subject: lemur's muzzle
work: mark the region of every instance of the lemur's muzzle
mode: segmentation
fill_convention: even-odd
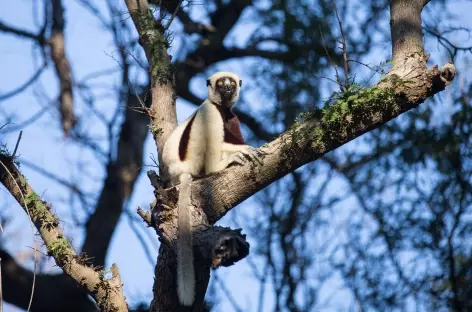
[[[226,85],[222,87],[222,92],[224,96],[228,96],[232,95],[235,91],[235,88],[233,86],[229,85]]]

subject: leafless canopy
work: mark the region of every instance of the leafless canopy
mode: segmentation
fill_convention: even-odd
[[[146,225],[155,229],[157,235],[150,240],[160,240],[150,311],[201,311],[207,309],[205,298],[210,280],[210,269],[231,265],[248,256],[250,249],[245,232],[258,232],[261,226],[250,221],[238,223],[242,230],[214,225],[237,205],[255,194],[265,195],[261,200],[271,224],[261,236],[257,252],[267,258],[262,272],[249,260],[255,276],[261,283],[259,310],[263,308],[264,286],[271,271],[275,277],[278,268],[270,247],[275,236],[279,235],[282,254],[286,257],[279,281],[274,277],[273,286],[277,298],[274,310],[283,310],[282,305],[291,311],[310,310],[316,301],[310,288],[303,307],[298,306],[295,294],[298,282],[306,280],[305,270],[309,261],[296,246],[298,237],[295,231],[304,232],[321,206],[335,205],[340,196],[326,204],[322,197],[333,174],[341,175],[360,190],[352,189],[365,212],[372,212],[354,173],[379,155],[361,158],[349,157],[343,163],[335,155],[335,150],[361,136],[375,137],[380,130],[387,129],[397,117],[409,111],[420,111],[425,101],[443,90],[453,82],[457,70],[452,63],[429,67],[423,34],[429,34],[445,45],[451,56],[471,48],[456,46],[433,27],[422,22],[422,15],[429,5],[427,0],[393,0],[383,9],[390,12],[392,67],[369,87],[355,83],[357,65],[364,63],[354,60],[370,42],[356,44],[349,36],[349,24],[346,20],[347,4],[320,3],[320,8],[335,21],[340,40],[325,29],[332,27],[319,21],[316,32],[310,23],[314,20],[292,12],[286,5],[275,0],[270,10],[281,10],[285,13],[284,36],[255,32],[245,47],[227,46],[223,43],[246,9],[255,5],[252,0],[210,1],[209,22],[196,21],[187,8],[199,3],[184,1],[125,0],[126,9],[110,0],[106,3],[111,19],[107,19],[93,1],[77,0],[78,4],[97,18],[103,27],[112,34],[121,75],[117,109],[110,119],[97,108],[89,79],[74,80],[65,37],[64,3],[60,0],[44,0],[44,22],[36,33],[0,22],[0,31],[31,41],[40,50],[42,61],[36,72],[23,85],[6,93],[0,93],[0,101],[9,100],[37,82],[49,63],[53,63],[58,86],[57,98],[51,101],[58,114],[63,134],[76,144],[86,148],[103,164],[105,176],[102,188],[97,197],[70,181],[52,173],[39,165],[21,160],[25,167],[44,176],[69,190],[74,198],[78,198],[88,217],[82,224],[85,235],[80,254],[65,234],[58,215],[40,195],[41,189],[34,189],[18,167],[21,135],[12,153],[0,146],[0,182],[29,217],[47,248],[47,252],[64,272],[60,275],[39,274],[36,278],[32,311],[60,309],[81,311],[130,311],[121,284],[125,283],[115,263],[111,267],[111,275],[104,266],[111,240],[120,218],[125,214],[137,234]],[[226,59],[255,57],[275,63],[282,69],[274,81],[274,96],[279,107],[273,114],[274,120],[280,121],[283,131],[266,126],[254,115],[246,111],[237,111],[242,121],[259,141],[268,141],[260,149],[266,153],[262,163],[231,167],[223,171],[195,181],[192,185],[193,222],[195,229],[196,300],[191,308],[180,307],[176,293],[176,220],[178,190],[169,184],[165,166],[159,159],[165,141],[177,125],[176,101],[178,97],[198,105],[201,94],[193,94],[189,82],[211,66]],[[155,197],[148,210],[139,208],[138,215],[130,213],[127,204],[143,166],[144,143],[150,129],[158,157],[148,175]],[[18,280],[32,281],[34,274],[21,266],[6,250],[0,248],[5,300],[26,309],[25,296],[31,286]],[[294,90],[310,90],[319,97],[312,82],[323,78],[310,69],[335,68],[335,81],[341,89],[320,109],[306,104]],[[307,168],[303,177],[300,166],[325,163],[331,170],[319,188],[310,209],[302,210],[304,198],[311,196],[304,178],[315,176],[314,168]],[[78,99],[84,102],[88,112],[103,125],[110,148],[89,137],[77,113]],[[188,36],[199,35],[196,47],[185,55],[171,54],[173,41],[178,37],[172,26],[177,22],[184,26],[179,31]],[[292,179],[288,214],[278,215],[276,196],[267,187],[279,188],[279,180],[287,176]],[[452,279],[453,307],[461,307],[459,281]],[[235,310],[243,310],[230,294],[224,280],[217,278],[218,283]],[[0,125],[0,133],[14,133],[27,124],[13,125],[6,119],[6,126]],[[143,66],[148,76],[146,82],[141,84],[131,75]],[[252,14],[260,14],[262,23],[273,25],[275,18],[264,20],[265,9],[253,8]],[[399,143],[375,149],[378,154],[393,152]],[[366,23],[373,23],[382,8],[375,7]],[[453,277],[457,276],[453,250],[449,258]],[[363,295],[353,286],[353,294],[361,303]],[[148,239],[139,234],[138,239],[149,250]],[[298,281],[292,277],[295,264],[300,271]],[[353,264],[352,271],[344,271],[347,279],[356,275]],[[380,225],[385,220],[377,213],[371,213]],[[283,46],[280,50],[267,48],[271,43]],[[93,74],[97,76],[109,75],[113,69]],[[304,35],[297,39],[297,29],[304,29]],[[295,122],[295,108],[302,113]],[[146,256],[153,263],[153,256],[148,250]],[[390,254],[396,247],[388,244]],[[285,111],[281,121],[278,111]],[[300,3],[302,11],[310,11]],[[309,40],[314,35],[316,45]],[[117,135],[117,124],[120,120],[121,124]]]

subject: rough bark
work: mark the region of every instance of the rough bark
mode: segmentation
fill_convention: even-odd
[[[176,96],[174,74],[172,66],[170,62],[172,58],[167,54],[168,43],[163,27],[156,22],[149,7],[147,0],[125,0],[126,4],[140,37],[140,42],[144,49],[150,65],[151,90],[152,100],[150,113],[151,121],[151,129],[160,156],[164,144],[167,138],[177,126],[177,120],[175,106]]]
[[[421,23],[421,14],[424,4],[424,0],[398,0],[390,2],[390,20],[392,44],[392,59],[394,64],[401,63],[403,59],[407,56],[415,53],[422,54],[424,53]]]
[[[176,291],[177,288],[176,281],[177,264],[175,254],[175,242],[172,250],[167,244],[161,244],[159,251],[158,261],[155,268],[155,275],[159,281],[154,283],[153,290],[153,294],[162,294],[166,296],[154,296],[150,307],[150,311],[202,311],[204,308],[204,300],[210,277],[210,268],[215,269],[220,266],[229,266],[243,258],[249,253],[249,245],[245,240],[245,235],[240,234],[241,230],[233,230],[228,228],[216,227],[204,229],[195,232],[194,237],[195,260],[196,274],[196,294],[194,303],[192,307],[186,307],[180,306]]]
[[[28,215],[38,231],[50,254],[55,260],[57,265],[70,277],[74,280],[78,286],[83,287],[96,302],[102,311],[116,312],[121,311],[128,311],[127,305],[124,297],[118,269],[114,263],[111,268],[112,276],[109,280],[102,274],[86,264],[84,259],[76,253],[74,249],[68,240],[64,235],[59,223],[59,219],[53,214],[49,205],[41,199],[37,193],[31,188],[26,179],[20,172],[15,165],[12,158],[4,153],[0,153],[0,181],[15,199]]]
[[[163,243],[159,251],[158,261],[155,270],[156,280],[153,289],[155,295],[151,305],[151,311],[200,311],[204,308],[203,303],[210,276],[210,268],[215,269],[221,266],[229,266],[247,256],[249,252],[249,245],[246,241],[246,236],[241,234],[241,229],[237,230],[221,227],[212,227],[200,209],[192,210],[192,224],[197,225],[194,229],[193,238],[196,273],[196,297],[192,307],[186,307],[180,306],[176,291],[176,258],[175,253],[177,249],[177,229],[178,209],[171,209],[166,205],[169,201],[176,203],[178,199],[176,189],[172,188],[168,192],[157,189],[155,193],[158,198],[152,210],[152,219],[140,212],[139,213],[147,223],[155,228]],[[173,198],[162,197],[162,192]]]

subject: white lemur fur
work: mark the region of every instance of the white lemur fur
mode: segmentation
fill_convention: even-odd
[[[243,165],[246,157],[257,160],[258,153],[255,149],[245,144],[242,137],[237,117],[232,113],[231,108],[237,100],[242,82],[237,75],[229,72],[217,72],[207,80],[208,92],[208,97],[192,115],[174,130],[164,145],[162,160],[167,167],[171,180],[174,185],[180,182],[180,190],[178,202],[178,234],[177,257],[177,291],[179,300],[182,305],[189,306],[193,304],[195,293],[195,276],[193,260],[192,228],[190,211],[191,207],[191,182],[194,177],[199,177],[223,170],[231,164]]]

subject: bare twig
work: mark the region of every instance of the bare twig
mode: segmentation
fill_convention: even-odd
[[[41,166],[39,166],[34,163],[22,158],[21,163],[22,165],[28,167],[33,170],[47,178],[55,182],[64,187],[69,189],[80,197],[85,199],[87,198],[91,198],[93,194],[91,193],[84,192],[73,182],[68,181],[48,171]]]
[[[16,132],[28,126],[37,120],[47,112],[48,112],[51,107],[52,106],[46,106],[38,111],[28,118],[20,123],[16,124],[8,123],[3,126],[11,125],[2,132],[5,133],[9,133]],[[0,129],[2,128],[1,126]]]
[[[151,219],[151,215],[150,212],[146,211],[145,212],[142,208],[138,207],[137,212],[137,213],[149,227],[152,227]]]
[[[37,256],[38,251],[36,247],[36,244],[34,244],[33,251],[34,249],[33,256],[33,264],[34,262],[33,271],[33,281],[32,285],[31,294],[29,300],[27,312],[29,312],[31,308],[33,300],[33,296],[35,292],[36,281],[37,267],[38,263],[36,262],[38,261]]]
[[[320,26],[320,33],[322,41],[322,44],[327,56],[330,63],[334,68],[335,72],[335,75],[337,83],[341,90],[343,89],[343,85],[340,78],[338,70],[336,65],[333,61],[328,51],[324,38],[323,33]]]
[[[133,231],[137,238],[150,265],[155,265],[155,257],[156,256],[151,253],[152,250],[156,250],[155,246],[151,246],[150,247],[148,243],[147,244],[145,238],[141,232],[140,231],[144,231],[148,230],[140,226],[138,227],[136,223],[137,222],[139,222],[139,220],[132,212],[127,209],[125,211],[125,216],[126,214],[131,230]],[[155,242],[155,238],[154,236],[154,240]],[[138,210],[140,209],[139,207]]]
[[[32,75],[30,79],[29,79],[24,83],[20,86],[15,89],[0,95],[0,101],[4,101],[9,98],[14,96],[22,92],[26,89],[32,85],[32,83],[36,81],[41,75],[44,70],[47,66],[47,62],[44,62],[42,66]]]
[[[128,107],[131,109],[137,112],[146,114],[151,117],[151,112],[149,108],[148,108],[143,100],[139,94],[138,94],[136,89],[130,80],[126,76],[126,81],[129,87],[134,94],[138,101],[142,109],[138,109],[138,107]],[[110,57],[113,60],[125,71],[127,70],[127,66],[123,66],[118,59],[117,59],[111,54],[106,53],[106,55]],[[129,55],[130,55],[138,62],[136,58],[129,52],[127,50],[123,50]]]
[[[179,0],[179,2],[176,7],[171,17],[167,23],[164,28],[165,30],[169,30],[168,29],[175,18],[177,14],[181,8],[182,0]]]
[[[333,1],[333,5],[340,29],[341,34],[342,38],[341,42],[343,54],[343,58],[344,70],[345,80],[344,87],[346,91],[350,86],[349,79],[349,64],[347,50],[347,45],[346,38],[345,34],[343,30],[342,22],[339,16],[335,1]]]
[[[448,52],[448,53],[452,61],[457,56],[458,52],[472,52],[472,45],[459,46],[455,44],[446,38],[446,34],[450,32],[446,30],[441,32],[437,29],[436,29],[427,25],[423,29],[425,32],[435,37],[440,45],[444,47]],[[459,27],[457,28],[452,28],[451,31],[461,30],[465,30]],[[464,31],[470,32],[468,29]]]

